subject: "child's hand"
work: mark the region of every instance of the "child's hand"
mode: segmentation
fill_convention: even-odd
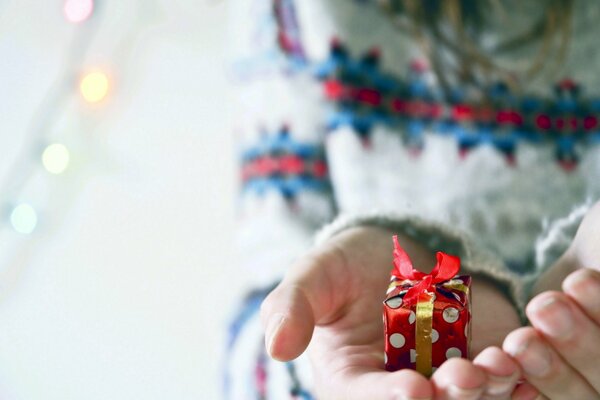
[[[541,293],[528,304],[527,314],[533,326],[519,329],[509,335],[504,343],[504,349],[519,361],[528,381],[528,394],[534,397],[540,392],[553,399],[573,398],[590,399],[600,399],[600,369],[597,364],[600,354],[600,211],[600,201],[593,206],[583,220],[571,245],[561,259],[539,280],[534,289],[534,293]],[[528,399],[532,397],[515,394],[516,399]]]
[[[548,291],[537,296],[528,304],[527,314],[533,326],[519,329],[511,333],[504,342],[504,349],[520,363],[526,378],[539,392],[552,399],[600,399],[600,368],[598,364],[600,357],[600,272],[590,269],[581,269],[568,276],[562,285],[563,292]]]
[[[356,228],[340,233],[299,261],[280,284],[266,299],[261,310],[261,317],[266,330],[266,346],[272,357],[279,360],[291,360],[308,348],[315,378],[315,389],[319,399],[479,399],[487,389],[499,398],[507,398],[519,377],[518,367],[512,359],[497,348],[487,348],[472,361],[454,358],[442,365],[429,381],[414,370],[403,370],[392,373],[384,371],[382,307],[392,263],[392,232],[377,228]],[[507,333],[519,326],[517,314],[507,299],[490,284],[476,278],[473,284],[473,343],[474,355],[489,346],[499,345]],[[400,243],[417,266],[434,266],[435,257],[415,242],[401,236]]]

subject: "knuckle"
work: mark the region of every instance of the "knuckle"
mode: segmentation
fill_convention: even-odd
[[[592,269],[584,268],[574,272],[569,275],[569,279],[575,282],[580,283],[586,283],[592,281],[600,280],[600,272]]]
[[[261,317],[263,317],[270,313],[273,307],[274,298],[277,296],[277,292],[280,290],[281,284],[280,284],[263,299],[260,306],[260,313]]]
[[[267,316],[269,312],[270,308],[269,301],[269,297],[267,297],[261,302],[259,313],[262,320],[264,320]]]

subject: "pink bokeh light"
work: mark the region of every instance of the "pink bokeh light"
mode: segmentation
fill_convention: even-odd
[[[63,9],[65,17],[69,22],[76,23],[80,23],[88,19],[92,14],[94,6],[93,0],[65,0]]]

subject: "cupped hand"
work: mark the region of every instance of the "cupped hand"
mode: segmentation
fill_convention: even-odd
[[[519,377],[519,370],[516,363],[496,346],[501,344],[506,334],[519,326],[517,313],[509,302],[493,285],[475,277],[473,284],[472,354],[477,356],[473,361],[458,358],[447,360],[429,380],[413,370],[402,370],[391,373],[384,370],[382,306],[392,267],[392,232],[375,227],[361,227],[345,230],[314,249],[295,264],[278,287],[266,298],[261,309],[261,317],[266,333],[265,337],[267,350],[273,358],[283,361],[294,359],[307,349],[312,364],[317,399],[477,399],[483,396],[493,399],[507,398]],[[410,239],[400,236],[399,240],[417,268],[427,273],[435,263],[435,255]]]
[[[600,369],[597,364],[600,356],[600,272],[590,269],[581,269],[569,275],[563,283],[563,291],[546,291],[535,297],[527,306],[527,314],[533,327],[521,328],[508,335],[504,343],[504,349],[518,361],[529,384],[536,388],[538,392],[551,399],[600,399]],[[517,399],[529,399],[525,396]]]
[[[600,399],[600,369],[597,364],[600,354],[600,204],[598,201],[588,212],[582,221],[575,237],[567,251],[557,262],[537,283],[534,291],[537,295],[528,304],[526,312],[532,326],[519,329],[507,336],[503,348],[520,363],[529,388],[526,393],[514,393],[515,400],[528,400],[540,395],[552,399]]]

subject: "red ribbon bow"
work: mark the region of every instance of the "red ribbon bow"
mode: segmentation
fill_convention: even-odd
[[[460,268],[460,258],[455,256],[449,255],[442,252],[436,252],[437,263],[429,275],[415,269],[407,253],[400,247],[397,236],[393,235],[394,251],[394,258],[393,262],[395,267],[392,274],[401,280],[421,280],[418,284],[410,288],[404,297],[403,302],[410,304],[417,300],[420,294],[430,289],[436,284],[450,280],[457,274]]]

